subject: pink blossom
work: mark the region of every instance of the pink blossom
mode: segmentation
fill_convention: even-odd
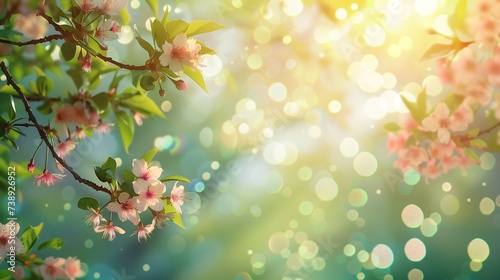
[[[79,140],[85,139],[87,136],[87,135],[84,129],[80,127],[76,127],[72,134],[72,136]]]
[[[105,123],[101,120],[99,120],[99,122],[95,130],[100,134],[106,134],[110,132],[113,125],[115,124],[111,123]]]
[[[76,278],[82,277],[86,274],[82,271],[81,267],[80,260],[77,259],[72,257],[70,257],[66,259],[64,266],[64,270],[66,274],[66,275],[69,279],[73,280]]]
[[[426,166],[421,169],[420,172],[426,179],[434,179],[441,175],[443,173],[441,169],[436,165],[436,161],[435,160],[431,160],[429,161],[428,161]]]
[[[29,15],[25,16],[21,14],[17,14],[15,18],[15,22],[14,29],[19,32],[23,34],[26,38],[33,39],[37,39],[41,38],[45,36],[48,30],[47,25],[47,21],[43,17],[39,16],[35,13],[30,13]]]
[[[114,226],[112,221],[109,221],[109,223],[104,225],[101,225],[95,228],[94,229],[95,232],[103,232],[103,239],[108,237],[109,235],[109,240],[112,241],[116,236],[116,235],[115,231],[121,234],[124,234],[125,232],[123,229],[117,226]]]
[[[14,232],[14,235],[17,235],[20,229],[20,225],[16,222],[10,221],[4,225],[0,222],[0,263],[7,255],[7,253],[11,251],[10,249],[11,245],[15,247],[15,252],[20,253],[24,253],[24,246],[22,242],[21,242],[19,238],[15,237],[15,241],[14,245],[9,243],[11,232]]]
[[[154,165],[148,166],[147,162],[143,159],[134,159],[132,163],[132,171],[135,176],[140,180],[142,180],[150,182],[157,181],[161,175],[161,174],[163,170],[162,168]],[[136,193],[138,193],[137,190]]]
[[[116,21],[112,20],[104,20],[100,22],[95,31],[95,36],[98,40],[99,42],[102,46],[106,46],[107,45],[103,42],[105,41],[109,41],[116,40],[118,37],[117,33],[119,32],[118,24]]]
[[[188,88],[187,83],[183,80],[172,80],[178,90],[187,90]]]
[[[139,223],[138,228],[136,231],[134,231],[132,235],[137,234],[138,238],[138,241],[141,242],[141,238],[142,239],[146,241],[149,237],[149,236],[154,229],[155,226],[154,219],[152,223],[145,226],[143,226],[142,222]]]
[[[401,158],[409,163],[411,167],[417,169],[420,164],[428,160],[428,156],[426,152],[423,148],[416,146],[413,145],[404,150],[400,153]]]
[[[404,148],[405,143],[409,136],[409,133],[408,133],[404,131],[401,131],[397,133],[389,133],[389,137],[388,140],[387,145],[391,153],[394,153],[399,151]]]
[[[440,158],[440,162],[439,165],[442,170],[442,173],[445,174],[450,170],[457,168],[460,162],[460,158],[456,156],[450,156],[444,156]]]
[[[201,46],[197,43],[195,39],[187,39],[186,33],[181,33],[175,37],[172,44],[166,41],[162,47],[164,53],[159,56],[160,62],[163,66],[168,66],[172,71],[176,72],[183,71],[183,65],[186,65],[192,68],[196,68],[199,64],[200,60],[198,54],[201,48]]]
[[[100,213],[100,211],[98,211],[90,207],[87,209],[90,210],[92,213],[86,216],[87,220],[86,219],[86,224],[90,226],[91,225],[95,228],[99,226],[101,222],[105,222],[106,220]]]
[[[130,220],[136,226],[139,221],[139,217],[135,208],[135,199],[130,198],[128,193],[124,192],[118,196],[118,200],[109,203],[107,207],[110,211],[115,212],[118,214],[120,220],[123,221]]]
[[[91,54],[87,52],[86,56],[85,57],[81,62],[82,64],[82,70],[87,73],[91,71],[91,68],[92,58]]]
[[[46,257],[44,265],[39,268],[39,271],[42,277],[46,280],[48,279],[67,278],[66,272],[64,271],[63,266],[65,264],[65,260],[62,258]]]
[[[94,10],[92,9],[95,9],[97,4],[95,0],[77,0],[77,4],[80,6],[82,11],[86,13],[86,12],[90,12]]]
[[[455,147],[456,146],[453,140],[446,144],[442,144],[441,142],[437,141],[433,141],[429,143],[428,152],[430,158],[434,158],[439,159],[444,157],[448,157],[452,155]]]
[[[61,142],[57,145],[55,149],[59,157],[63,158],[67,156],[73,149],[75,149],[77,143],[70,140],[65,140],[67,141]]]
[[[178,181],[174,184],[170,197],[170,201],[176,210],[179,214],[182,214],[181,206],[184,204],[184,200],[185,196],[184,191],[184,186],[180,185],[182,186],[177,187],[177,185]]]
[[[437,131],[438,138],[441,143],[446,144],[450,141],[451,136],[450,131],[456,131],[462,126],[457,121],[450,118],[449,114],[449,110],[448,106],[444,103],[439,103],[436,107],[433,113],[422,121],[423,128],[427,131]]]
[[[46,170],[44,170],[43,174],[39,175],[35,177],[35,184],[36,182],[38,187],[43,183],[47,187],[54,185],[65,177],[65,175],[61,174],[53,174],[49,172]]]
[[[138,180],[133,182],[134,191],[139,195],[136,196],[137,202],[136,200],[137,211],[141,212],[145,211],[148,207],[155,211],[159,211],[163,209],[163,203],[161,198],[166,189],[165,185],[159,181],[155,181],[151,182],[142,180]]]
[[[157,228],[162,228],[166,226],[167,225],[167,221],[170,220],[174,219],[175,215],[175,213],[174,212],[166,213],[162,213],[156,212],[155,216],[153,219],[154,223],[159,227]]]
[[[125,7],[128,1],[124,0],[98,0],[98,6],[104,14],[111,15],[117,15],[121,9]]]
[[[55,113],[54,116],[54,120],[56,123],[60,123],[65,124],[72,121],[75,117],[75,112],[72,105],[65,103],[64,103],[60,105],[57,104],[53,105],[52,109]]]
[[[459,107],[455,110],[451,116],[451,121],[456,124],[454,127],[455,131],[463,131],[467,129],[470,123],[472,123],[474,117],[474,113],[473,112],[468,104],[464,103]]]
[[[138,112],[134,112],[133,115],[134,120],[138,126],[142,126],[143,123],[142,119],[144,116],[144,115]]]

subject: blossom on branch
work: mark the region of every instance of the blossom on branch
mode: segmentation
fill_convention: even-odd
[[[80,260],[77,259],[72,257],[68,257],[65,262],[64,267],[64,271],[66,275],[66,277],[72,280],[76,278],[79,278],[84,276],[85,274],[81,268]]]
[[[67,278],[66,272],[64,271],[63,266],[65,263],[65,259],[61,258],[47,257],[43,266],[39,267],[39,272],[43,278],[44,279],[48,279]]]
[[[76,2],[80,7],[82,11],[82,12],[86,13],[87,12],[91,12],[96,8],[97,4],[97,0],[77,0]]]
[[[61,174],[53,174],[49,172],[46,170],[44,170],[44,172],[42,174],[35,177],[35,184],[36,182],[38,187],[43,183],[47,187],[54,185],[65,177],[65,175]]]
[[[141,241],[141,239],[146,240],[150,237],[149,236],[154,229],[155,225],[154,219],[152,223],[145,226],[143,226],[142,222],[139,223],[138,228],[138,229],[133,232],[131,236],[137,234],[138,240],[140,243]]]
[[[135,176],[138,177],[138,180],[143,180],[149,182],[157,181],[161,175],[161,174],[163,170],[162,168],[154,165],[148,166],[148,163],[143,159],[134,159],[132,163],[132,171]],[[136,193],[138,193],[137,190]]]
[[[159,56],[160,62],[163,66],[167,66],[174,72],[178,72],[183,71],[183,65],[186,65],[194,69],[198,66],[200,62],[200,58],[198,54],[201,49],[201,47],[195,39],[187,39],[186,33],[181,33],[175,37],[172,44],[166,41],[162,47],[163,53]]]
[[[458,121],[456,119],[450,118],[450,112],[448,106],[444,103],[439,103],[436,107],[433,113],[428,117],[423,120],[422,119],[422,123],[424,130],[429,131],[437,132],[438,139],[441,143],[446,144],[450,141],[451,134],[449,133],[452,131],[457,131],[462,130],[463,125]]]
[[[100,212],[90,207],[88,208],[92,213],[86,216],[87,220],[86,219],[86,224],[90,226],[90,225],[94,227],[95,228],[99,226],[101,222],[105,222],[106,220],[100,213]]]
[[[128,1],[124,0],[97,0],[98,2],[97,6],[99,7],[102,13],[109,15],[117,15],[121,9],[125,7]]]
[[[182,210],[181,207],[184,203],[185,194],[184,193],[184,186],[180,185],[182,186],[177,187],[178,180],[174,185],[172,191],[171,190],[170,200],[172,204],[176,210],[179,214],[182,214]]]
[[[22,242],[21,242],[19,238],[15,237],[14,244],[10,244],[9,241],[11,237],[11,232],[14,232],[14,235],[17,235],[20,229],[19,223],[11,221],[4,225],[0,223],[0,262],[6,257],[8,252],[12,251],[11,248],[13,245],[15,248],[15,253],[24,253],[24,246]]]
[[[159,181],[155,181],[151,182],[142,180],[138,180],[133,182],[134,191],[139,195],[135,197],[136,201],[137,211],[141,212],[145,211],[148,207],[156,211],[161,211],[163,208],[162,196],[166,189],[165,185]]]
[[[118,214],[120,220],[123,221],[129,220],[135,225],[137,225],[139,221],[139,216],[135,208],[135,199],[131,199],[128,193],[124,192],[118,196],[118,200],[109,203],[107,207],[110,211],[115,212]]]
[[[116,236],[116,235],[115,231],[121,234],[124,234],[125,232],[123,229],[117,226],[114,226],[112,221],[109,221],[109,223],[104,225],[101,225],[95,228],[94,229],[95,232],[103,232],[103,236],[102,238],[104,239],[109,237],[109,240],[112,241]]]
[[[119,27],[117,22],[113,20],[104,20],[100,22],[95,31],[95,36],[100,44],[104,47],[107,48],[106,43],[105,45],[104,41],[112,41],[117,39],[118,37],[117,33],[121,32],[120,31]]]

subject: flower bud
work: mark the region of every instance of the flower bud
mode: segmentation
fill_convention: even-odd
[[[34,159],[31,159],[27,166],[27,168],[29,172],[33,173],[33,172],[35,168]]]
[[[164,89],[160,89],[159,92],[160,97],[165,97],[166,94]]]
[[[188,87],[185,81],[181,80],[173,80],[173,81],[175,85],[178,90],[187,90],[188,88]]]

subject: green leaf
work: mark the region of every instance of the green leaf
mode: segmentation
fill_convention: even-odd
[[[99,211],[99,203],[95,198],[91,197],[82,197],[78,202],[77,207],[83,210],[89,210],[89,208],[91,208],[97,211],[98,209]]]
[[[40,113],[44,114],[48,114],[52,113],[52,102],[50,100],[46,100],[40,105],[36,108]]]
[[[12,121],[16,116],[16,108],[13,96],[8,96],[9,99],[10,97],[10,108],[8,109],[9,115],[9,117]]]
[[[132,172],[128,170],[124,170],[123,179],[126,182],[133,182],[135,180],[135,176]]]
[[[141,158],[143,159],[149,164],[151,163],[154,157],[159,150],[159,148],[155,148],[151,150],[150,150],[144,154]]]
[[[191,67],[184,65],[184,73],[200,86],[204,91],[208,93],[208,91],[207,91],[204,79],[200,70],[196,69],[192,69]]]
[[[180,215],[175,209],[172,204],[166,201],[168,200],[163,200],[164,208],[164,213],[173,213],[173,215],[172,222],[176,224],[183,229],[186,229],[182,222],[182,219]]]
[[[420,93],[417,98],[416,108],[418,112],[420,120],[419,122],[424,119],[427,115],[427,95],[424,87],[424,90],[421,92]]]
[[[43,96],[46,96],[47,92],[47,78],[44,76],[38,76],[36,80],[36,85],[38,93]]]
[[[456,5],[455,10],[448,18],[448,24],[451,29],[455,32],[455,34],[459,35],[467,32],[466,22],[468,1],[466,0],[459,0]]]
[[[130,23],[131,17],[129,12],[127,8],[128,7],[125,7],[119,11],[119,15],[122,21],[122,24],[127,25]]]
[[[133,183],[131,182],[123,182],[120,186],[121,189],[126,192],[132,197],[139,195],[137,194],[136,194],[133,188]]]
[[[418,110],[416,106],[416,103],[412,102],[411,102],[405,97],[401,95],[402,100],[405,105],[408,109],[410,113],[414,120],[418,122],[419,123],[421,122],[416,120],[420,119],[419,118],[419,114]]]
[[[384,124],[384,129],[390,132],[396,132],[400,130],[401,129],[400,125],[394,122],[392,122]]]
[[[126,112],[122,111],[115,111],[117,122],[117,123],[125,150],[128,154],[128,149],[132,142],[134,134],[134,129],[135,129],[133,120],[132,119]]]
[[[480,161],[479,157],[477,155],[473,150],[469,148],[465,148],[465,151],[468,157],[472,159],[477,163]]]
[[[45,249],[50,248],[58,250],[61,249],[64,242],[61,238],[57,238],[57,237],[45,241],[40,244],[37,248],[37,252],[38,251]]]
[[[200,41],[197,41],[197,45],[198,43],[201,47],[200,51],[198,53],[199,56],[206,54],[213,55],[218,53],[214,50],[208,47]]]
[[[0,270],[0,280],[6,280],[13,279],[10,277],[14,274],[8,270]]]
[[[140,80],[140,85],[143,89],[147,91],[151,91],[155,89],[155,85],[156,79],[149,75],[144,75]]]
[[[154,114],[163,118],[166,119],[166,118],[164,114],[156,104],[153,100],[146,95],[142,95],[138,94],[134,95],[129,98],[125,99],[120,102],[121,105],[131,109],[132,110],[145,113],[149,113]]]
[[[186,22],[181,20],[172,20],[166,24],[166,29],[168,36],[168,41],[170,42],[178,35],[182,33],[185,33],[189,26],[190,25]]]
[[[421,61],[432,59],[444,56],[452,52],[453,50],[453,46],[449,44],[433,44],[422,56]]]
[[[171,176],[167,176],[159,180],[162,182],[175,181],[181,181],[185,182],[190,183],[190,180],[187,178],[180,175],[169,175]]]
[[[102,92],[98,94],[93,96],[92,95],[92,100],[97,108],[98,110],[102,111],[106,110],[109,105],[109,97],[107,93],[106,92]]]
[[[136,39],[141,47],[145,50],[147,51],[150,56],[154,53],[154,49],[152,45],[151,47],[151,44],[142,38],[138,36],[137,35]]]
[[[108,157],[106,161],[101,165],[101,168],[104,170],[111,170],[112,172],[116,172],[116,168],[117,166],[116,162],[114,158]]]
[[[20,239],[23,243],[25,251],[23,252],[27,255],[36,242],[43,227],[43,223],[40,223],[39,225],[35,227],[31,226],[27,227],[24,231]]]
[[[64,42],[61,46],[61,51],[63,58],[67,61],[69,61],[73,59],[76,53],[76,45],[68,42]]]
[[[470,145],[473,147],[480,148],[480,149],[483,148],[487,148],[488,146],[486,142],[484,140],[480,139],[474,139],[470,141]]]
[[[82,75],[83,71],[81,69],[77,69],[73,68],[72,69],[68,69],[66,72],[72,79],[76,87],[77,88],[78,88],[82,87],[83,83],[83,79]]]
[[[146,0],[147,3],[151,9],[155,16],[156,17],[158,17],[158,1],[156,0]]]
[[[157,45],[157,46],[161,48],[164,43],[166,42],[169,37],[169,34],[167,34],[167,30],[165,28],[158,19],[155,19],[153,22],[152,29],[153,33],[153,37]]]
[[[163,26],[166,26],[166,23],[170,21],[169,11],[167,11],[169,10],[165,11],[164,15],[162,16],[161,23]]]
[[[221,29],[225,28],[225,26],[224,26],[212,21],[208,21],[196,20],[194,21],[189,23],[186,31],[186,35],[189,37],[200,34],[210,32]]]
[[[475,128],[475,129],[468,131],[466,134],[467,137],[472,138],[476,137],[479,133],[480,132],[480,128]]]

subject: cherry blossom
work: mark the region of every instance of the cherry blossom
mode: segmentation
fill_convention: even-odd
[[[4,225],[0,222],[0,262],[7,256],[7,253],[11,251],[9,247],[14,246],[15,248],[15,252],[20,253],[24,252],[24,245],[17,236],[14,240],[14,244],[9,243],[10,235],[12,230],[16,236],[20,229],[19,223],[11,221]]]
[[[110,211],[115,212],[118,214],[120,220],[123,221],[130,220],[136,226],[139,221],[139,217],[135,208],[135,199],[131,199],[128,193],[123,192],[118,196],[118,200],[109,203],[107,207]]]
[[[90,210],[92,213],[86,216],[86,223],[87,225],[91,225],[95,228],[99,226],[101,222],[105,222],[107,220],[99,213],[101,212],[89,207],[88,210]]]
[[[30,13],[29,15],[25,16],[21,14],[17,14],[14,29],[23,34],[26,37],[30,39],[36,39],[44,37],[48,30],[47,25],[47,21],[41,17],[40,17],[35,13]]]
[[[109,133],[114,125],[113,123],[105,123],[101,120],[99,120],[99,122],[96,128],[94,129],[100,134],[105,134]]]
[[[116,40],[118,37],[117,33],[120,32],[117,21],[112,20],[104,20],[100,22],[95,31],[95,36],[98,40],[101,45],[106,47],[106,45],[103,41],[109,41]]]
[[[134,175],[138,177],[138,180],[143,180],[149,182],[157,181],[161,175],[163,169],[160,167],[153,165],[148,166],[148,163],[143,159],[134,159],[132,163],[132,171]],[[138,193],[137,190],[136,193]]]
[[[92,9],[95,9],[97,5],[96,0],[77,0],[76,2],[80,7],[83,12],[90,12],[94,10]]]
[[[36,182],[38,187],[43,183],[47,187],[54,185],[65,177],[65,175],[63,174],[53,174],[49,172],[46,170],[44,170],[44,172],[42,174],[35,177],[35,184]]]
[[[401,158],[409,163],[411,167],[416,168],[423,162],[427,161],[428,160],[428,156],[426,152],[423,148],[413,145],[400,152],[400,154]]]
[[[103,13],[109,15],[117,15],[121,9],[125,7],[128,1],[124,0],[99,0],[98,5],[98,6]]]
[[[175,213],[174,212],[164,213],[162,213],[156,212],[154,217],[153,220],[156,226],[157,224],[158,228],[162,228],[166,226],[168,220],[172,220],[175,216],[174,217]]]
[[[448,106],[444,103],[439,103],[436,107],[433,113],[422,121],[423,128],[427,131],[437,131],[438,138],[441,143],[446,144],[450,141],[451,136],[450,131],[458,131],[462,128],[462,124],[451,118],[450,117],[450,112]]]
[[[66,277],[72,280],[76,278],[82,277],[86,274],[82,271],[81,267],[80,260],[77,259],[72,257],[70,257],[66,259],[64,266],[64,271],[66,275]]]
[[[200,60],[198,54],[201,48],[200,44],[197,44],[195,39],[187,39],[186,33],[181,33],[175,37],[172,44],[166,41],[162,47],[164,53],[159,56],[160,62],[163,66],[168,66],[172,71],[176,72],[183,71],[183,65],[186,65],[192,68],[196,68],[199,64]]]
[[[114,226],[112,221],[109,221],[109,223],[104,225],[101,225],[95,228],[94,229],[95,232],[103,232],[103,236],[102,238],[104,239],[109,237],[109,240],[112,241],[116,236],[116,232],[121,233],[119,234],[124,234],[125,232],[123,229],[117,226]]]
[[[134,191],[139,195],[135,197],[137,201],[136,200],[137,211],[141,212],[145,211],[148,207],[155,211],[159,211],[163,209],[163,203],[161,198],[163,193],[166,191],[166,187],[162,182],[156,181],[151,182],[142,180],[137,180],[139,181],[134,181],[133,185]]]
[[[55,147],[56,153],[57,153],[59,157],[63,158],[67,156],[73,149],[75,149],[77,143],[70,140],[65,140],[67,141],[61,142]]]
[[[185,193],[184,195],[184,186],[180,185],[182,186],[177,187],[177,183],[179,182],[176,182],[173,187],[172,192],[171,190],[170,200],[172,204],[176,210],[179,214],[183,214],[182,213],[181,205],[182,206],[184,202]]]
[[[142,238],[144,240],[146,241],[153,230],[154,230],[155,224],[154,219],[152,223],[145,226],[143,226],[142,222],[139,223],[138,228],[138,229],[134,231],[132,235],[137,234],[138,240],[140,243]]]
[[[34,159],[31,159],[27,166],[28,171],[32,173],[34,172],[35,168]]]
[[[39,266],[39,271],[42,277],[46,280],[48,279],[67,278],[66,272],[64,271],[63,266],[65,263],[65,259],[61,258],[47,257],[44,263],[45,264],[40,267]]]

